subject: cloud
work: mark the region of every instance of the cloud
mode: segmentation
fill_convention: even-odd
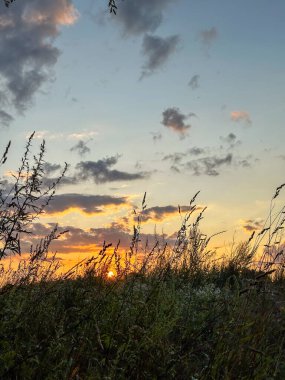
[[[172,108],[167,108],[162,114],[163,118],[162,123],[165,127],[172,129],[175,132],[181,135],[181,137],[184,137],[187,131],[187,130],[191,128],[191,125],[185,123],[186,119],[190,117],[186,115],[185,115],[180,112],[179,108],[171,107]]]
[[[179,41],[178,35],[174,35],[164,38],[157,36],[152,36],[148,34],[144,36],[143,43],[143,54],[146,58],[146,62],[143,66],[142,74],[141,75],[141,79],[146,76],[150,75],[156,70],[165,64],[167,60],[170,56],[176,49]]]
[[[97,184],[116,181],[129,181],[148,178],[150,173],[144,172],[130,173],[111,169],[118,161],[119,156],[114,156],[106,158],[96,161],[82,161],[76,165],[76,171],[77,169],[76,178],[80,181],[85,181],[91,178]]]
[[[76,151],[78,152],[80,156],[84,156],[85,154],[90,153],[90,149],[87,145],[89,141],[85,142],[83,140],[79,140],[77,144],[76,144],[72,147],[70,149],[71,152]]]
[[[48,176],[53,173],[60,170],[61,169],[62,169],[61,165],[59,164],[52,164],[48,162],[45,162],[43,166],[44,172],[46,176]]]
[[[193,90],[197,89],[197,87],[198,89],[200,85],[199,84],[200,76],[198,75],[193,75],[188,84],[191,88]]]
[[[250,159],[253,158],[249,156],[248,158],[241,158],[237,159],[236,164],[239,166],[246,168],[251,167],[251,164]],[[255,159],[255,161],[258,161],[258,159]]]
[[[178,206],[168,205],[166,206],[156,206],[149,208],[146,209],[142,212],[141,217],[142,222],[146,222],[150,220],[158,222],[162,221],[166,218],[177,215],[179,215],[179,210]],[[190,211],[190,207],[188,206],[180,206],[180,212],[184,213]],[[203,208],[199,206],[195,210],[199,210]]]
[[[257,219],[250,219],[242,221],[242,227],[248,232],[250,232],[262,229],[264,225],[264,220],[259,218],[255,218]]]
[[[98,134],[98,132],[91,130],[80,130],[82,131],[72,133],[68,135],[68,138],[79,140],[85,139],[86,138],[91,139]]]
[[[190,155],[192,155],[197,156],[205,153],[206,151],[206,149],[197,147],[194,147],[188,150],[188,151]]]
[[[100,228],[83,229],[67,225],[58,227],[58,232],[67,231],[60,239],[53,241],[50,247],[52,251],[56,251],[60,254],[67,254],[73,252],[82,252],[86,254],[90,253],[94,254],[102,245],[104,241],[108,244],[112,243],[113,247],[117,245],[120,240],[120,249],[128,249],[130,246],[132,238],[132,233],[128,231],[122,223],[113,223],[109,226]],[[27,241],[22,246],[22,252],[28,252],[31,243],[36,244],[49,233],[54,226],[53,223],[46,224],[38,223],[34,223],[31,228],[32,234],[27,237]],[[159,235],[141,233],[140,238],[140,243],[143,247],[147,240],[151,246],[154,244]]]
[[[8,127],[10,124],[14,119],[11,115],[6,112],[2,110],[0,110],[0,125],[2,125],[6,127]]]
[[[223,157],[215,156],[211,156],[198,159],[189,161],[185,164],[185,167],[193,172],[193,175],[200,176],[200,175],[217,176],[220,174],[219,171],[220,167],[225,165],[228,166],[232,164],[233,158],[232,154],[227,154],[227,155]]]
[[[0,54],[1,58],[0,63],[0,77],[3,89],[1,95],[6,97],[7,107],[16,109],[20,113],[24,112],[32,102],[35,94],[46,81],[50,79],[50,70],[56,63],[60,53],[59,49],[54,44],[54,40],[59,34],[61,26],[73,24],[76,21],[77,13],[70,0],[51,0],[47,1],[39,0],[21,0],[15,6],[8,9],[4,8],[3,2],[1,2],[0,29]],[[5,117],[4,124],[9,124],[13,119]]]
[[[133,173],[126,172],[113,169],[111,170],[112,166],[116,165],[120,156],[119,155],[101,159],[97,161],[82,161],[76,164],[74,172],[68,176],[67,174],[63,177],[58,185],[60,187],[67,185],[75,185],[80,184],[85,181],[92,180],[97,184],[119,181],[131,181],[144,179],[149,178],[151,173],[149,172],[140,171]],[[57,177],[47,175],[43,180],[44,186],[51,186],[57,179]]]
[[[226,137],[220,137],[221,141],[227,145],[228,147],[228,149],[232,149],[237,146],[241,144],[241,141],[239,140],[237,140],[237,136],[233,133],[229,133]]]
[[[114,19],[121,24],[122,28],[125,35],[135,35],[137,36],[149,32],[154,32],[158,28],[162,21],[163,17],[163,13],[165,9],[173,0],[133,0],[121,2],[116,16]]]
[[[157,133],[151,132],[153,141],[155,144],[158,140],[159,142],[162,138],[162,134],[161,133]]]
[[[214,27],[200,31],[199,36],[201,41],[206,48],[209,49],[214,41],[216,40],[218,36],[218,32],[216,28]]]
[[[104,209],[104,206],[119,206],[127,204],[127,197],[116,197],[105,195],[88,195],[73,193],[68,194],[55,195],[50,203],[45,210],[47,214],[59,213],[68,211],[72,209],[77,209],[81,211],[86,214],[102,213]]]
[[[232,111],[230,117],[231,115],[231,120],[235,122],[243,122],[249,125],[253,124],[252,123],[251,118],[248,112],[242,111]]]
[[[187,153],[179,152],[181,153],[176,152],[176,153],[169,154],[165,156],[164,156],[162,160],[164,161],[168,160],[172,162],[174,165],[179,164],[180,164],[182,160],[186,155],[187,157]]]
[[[242,156],[235,154],[233,148],[234,148],[241,143],[233,133],[229,133],[226,137],[219,137],[226,144],[215,147],[192,147],[183,152],[176,152],[168,154],[162,157],[162,161],[168,161],[171,163],[170,168],[173,172],[179,173],[188,170],[192,171],[192,174],[197,176],[202,175],[217,176],[220,174],[220,170],[225,166],[237,168],[246,168],[251,167],[254,162],[259,160],[252,155]]]
[[[78,132],[69,133],[57,132],[53,132],[46,130],[38,130],[40,131],[36,131],[34,135],[34,139],[38,139],[42,140],[43,139],[47,140],[47,139],[51,140],[62,139],[80,140],[87,139],[92,140],[92,137],[98,134],[96,131],[88,130],[82,130]],[[26,138],[27,138],[31,135],[32,131],[31,131],[26,134]]]
[[[170,154],[167,155],[162,158],[163,161],[165,161],[169,160],[174,166],[178,164],[181,164],[183,159],[188,156],[190,155],[197,156],[206,153],[206,149],[204,148],[194,147],[189,149],[185,152],[177,152]],[[176,167],[173,169],[177,171],[178,168]]]

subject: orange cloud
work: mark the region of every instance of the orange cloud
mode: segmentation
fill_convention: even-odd
[[[71,25],[75,23],[79,16],[79,12],[75,8],[68,0],[57,0],[57,2],[50,4],[42,5],[42,3],[40,7],[35,7],[35,5],[27,6],[23,14],[23,19],[28,23],[34,24],[38,24],[51,23],[55,25]]]
[[[231,120],[235,122],[244,122],[250,125],[252,122],[249,113],[244,111],[234,111],[232,112],[231,113]]]

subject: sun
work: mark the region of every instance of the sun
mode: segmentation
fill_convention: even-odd
[[[108,279],[109,278],[113,278],[115,275],[113,271],[109,271],[107,274]]]

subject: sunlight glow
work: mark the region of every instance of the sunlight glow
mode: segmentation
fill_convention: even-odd
[[[108,279],[109,278],[113,278],[115,275],[113,271],[109,271],[107,274]]]

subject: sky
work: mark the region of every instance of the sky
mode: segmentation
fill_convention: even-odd
[[[107,0],[18,0],[8,8],[0,4],[0,149],[4,150],[8,140],[12,141],[10,153],[2,174],[9,179],[13,170],[17,169],[28,136],[34,131],[33,149],[36,153],[43,138],[46,142],[46,179],[56,178],[67,161],[68,171],[46,213],[32,227],[36,239],[44,236],[55,222],[70,232],[53,246],[66,260],[79,259],[94,252],[104,241],[115,243],[120,239],[122,246],[127,245],[132,232],[133,208],[140,207],[145,191],[147,207],[144,214],[142,229],[145,235],[156,232],[171,238],[181,223],[178,206],[185,212],[193,195],[201,191],[197,199],[198,209],[208,206],[201,226],[208,235],[227,230],[214,241],[215,246],[223,249],[234,239],[247,239],[252,231],[261,229],[268,212],[269,202],[277,186],[284,182],[285,154],[284,148],[285,54],[285,4],[283,0],[228,1],[222,0],[117,0],[117,15],[109,14]]]

